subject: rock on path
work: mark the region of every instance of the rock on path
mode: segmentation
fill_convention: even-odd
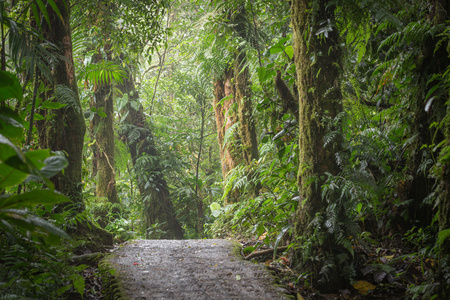
[[[238,255],[236,243],[226,240],[138,240],[120,248],[108,259],[115,271],[122,290],[128,299],[240,299],[286,299],[281,288],[273,286],[273,279],[264,267],[244,260]]]

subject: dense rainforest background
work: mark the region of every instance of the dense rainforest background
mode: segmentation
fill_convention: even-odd
[[[277,0],[171,0],[0,0],[1,46],[0,51],[0,299],[49,299],[86,297],[97,288],[86,279],[95,275],[86,262],[77,263],[75,259],[107,250],[114,244],[135,238],[162,239],[224,238],[231,237],[245,241],[245,256],[266,248],[275,249],[271,265],[283,265],[287,284],[298,298],[341,291],[355,295],[440,299],[450,299],[450,67],[450,2],[445,0],[297,0],[289,1]]]

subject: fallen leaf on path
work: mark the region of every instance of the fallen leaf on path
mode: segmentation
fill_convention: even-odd
[[[139,263],[133,263],[133,265],[139,265]]]
[[[369,290],[373,290],[377,287],[372,284],[366,281],[358,281],[352,285],[355,289],[357,289],[360,294],[367,294]]]
[[[236,280],[239,281],[241,280],[241,276],[240,275],[236,275]]]

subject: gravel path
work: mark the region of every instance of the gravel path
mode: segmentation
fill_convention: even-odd
[[[250,299],[286,299],[282,288],[273,286],[273,279],[264,267],[244,260],[236,253],[237,244],[227,240],[142,240],[133,242],[118,249],[109,260],[114,269],[116,269],[120,284],[126,296],[130,299]]]

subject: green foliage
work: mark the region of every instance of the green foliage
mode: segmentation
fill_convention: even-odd
[[[98,63],[92,63],[86,66],[84,70],[81,72],[80,77],[85,79],[91,82],[95,85],[107,84],[112,82],[121,83],[123,82],[123,78],[127,78],[127,75],[123,68],[113,62],[109,61],[102,61]]]
[[[0,202],[0,263],[5,267],[0,270],[0,293],[6,297],[15,298],[57,298],[73,286],[82,296],[84,292],[84,279],[78,274],[84,267],[77,268],[67,267],[65,260],[67,256],[65,249],[58,249],[50,245],[59,245],[61,238],[71,239],[66,233],[56,225],[54,219],[45,219],[37,214],[40,209],[47,215],[56,204],[71,202],[68,198],[58,193],[49,179],[66,167],[68,163],[66,158],[48,150],[32,150],[24,152],[12,141],[20,141],[23,135],[22,130],[17,131],[11,130],[11,126],[21,128],[23,122],[18,115],[3,107],[0,113],[1,124],[0,129]],[[11,79],[7,95],[4,100],[11,97],[22,98],[22,92],[16,76],[10,73],[2,72],[6,77]],[[22,187],[29,188],[26,192],[20,193]],[[4,87],[3,80],[0,87]]]

